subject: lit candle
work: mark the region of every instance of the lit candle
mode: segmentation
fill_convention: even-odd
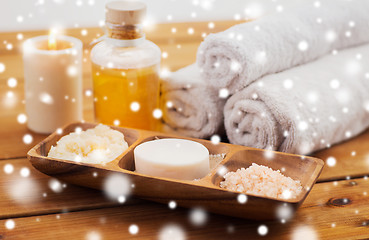
[[[23,57],[24,63],[25,87],[25,96],[26,112],[28,116],[28,128],[39,133],[50,133],[63,126],[69,123],[82,120],[82,42],[75,38],[67,36],[57,36],[54,31],[51,31],[49,36],[40,36],[29,39],[24,43],[23,48],[24,53]]]

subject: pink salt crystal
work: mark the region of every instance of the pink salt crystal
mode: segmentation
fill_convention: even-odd
[[[235,172],[228,172],[224,177],[224,181],[220,182],[220,187],[228,190],[233,191],[275,198],[286,199],[292,199],[297,197],[301,193],[302,189],[300,181],[296,181],[289,177],[284,176],[279,170],[275,171],[271,168],[254,163],[246,169],[244,168],[239,169]]]

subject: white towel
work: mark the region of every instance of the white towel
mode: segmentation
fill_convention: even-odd
[[[369,42],[369,0],[323,0],[301,5],[295,8],[291,8],[283,12],[263,17],[254,21],[236,25],[223,32],[209,35],[199,47],[197,55],[198,66],[203,70],[203,77],[210,85],[219,89],[227,88],[231,94],[242,89],[257,79],[267,74],[274,73],[311,61],[335,50],[349,47]]]
[[[292,153],[306,154],[342,141],[358,134],[369,126],[369,44],[340,51],[335,55],[331,54],[313,62],[278,73],[265,76],[234,95],[227,101],[224,111],[226,132],[231,143],[260,148],[276,150]]]
[[[215,134],[220,134],[224,132],[223,117],[223,110],[225,102],[225,99],[218,96],[218,90],[208,87],[202,79],[200,75],[200,71],[195,63],[170,74],[170,76],[162,81],[162,97],[161,97],[163,113],[163,119],[165,123],[163,131],[170,132],[191,137],[202,138],[206,138]]]

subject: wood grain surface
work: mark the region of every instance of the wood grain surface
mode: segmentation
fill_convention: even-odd
[[[51,213],[56,213],[87,209],[99,208],[115,206],[120,206],[117,201],[108,200],[103,193],[99,191],[64,183],[59,181],[55,182],[56,179],[50,177],[34,169],[27,159],[13,159],[0,161],[0,167],[1,171],[0,178],[0,219],[17,217],[22,216],[28,216]],[[5,173],[5,166],[11,166],[14,170],[10,173]],[[26,174],[27,170],[30,173]],[[139,200],[134,200],[132,203]],[[58,185],[60,182],[61,186]]]
[[[190,220],[191,211],[179,208],[172,210],[166,206],[148,202],[128,206],[124,205],[119,207],[42,216],[37,216],[13,219],[16,226],[12,231],[5,228],[6,219],[0,221],[0,236],[4,239],[85,239],[89,236],[99,236],[103,239],[156,239],[162,230],[167,226],[173,224],[181,227],[188,239],[291,239],[295,240],[306,239],[365,239],[369,237],[369,210],[367,206],[368,199],[369,181],[365,179],[356,179],[355,181],[347,180],[317,184],[298,212],[295,217],[284,223],[277,221],[268,221],[258,222],[212,214],[207,215],[206,225],[200,226],[194,225]],[[139,231],[136,235],[129,234],[129,227],[133,224],[138,225]],[[260,236],[257,229],[264,224],[268,230],[266,236]]]
[[[17,39],[18,32],[0,34],[0,53],[0,62],[7,68],[0,75],[0,219],[0,239],[84,239],[89,236],[100,236],[104,239],[125,239],[134,237],[138,239],[156,239],[159,231],[167,224],[176,223],[183,227],[188,239],[253,239],[258,237],[257,228],[264,223],[269,229],[265,239],[303,239],[299,234],[311,240],[315,236],[324,239],[362,239],[369,238],[369,211],[368,202],[369,183],[364,176],[369,175],[369,131],[343,143],[313,154],[325,161],[329,157],[336,157],[337,164],[332,167],[325,167],[316,185],[293,219],[285,224],[278,222],[253,222],[217,215],[210,215],[206,226],[193,226],[189,221],[188,210],[183,209],[169,210],[166,206],[135,199],[121,206],[117,203],[108,201],[100,191],[69,185],[59,193],[52,192],[49,185],[51,178],[35,170],[25,158],[27,151],[46,136],[29,132],[24,124],[18,123],[17,116],[24,113],[23,70],[21,47],[22,40]],[[209,29],[207,22],[160,24],[147,30],[147,38],[158,44],[162,51],[168,53],[168,57],[162,60],[162,67],[174,71],[195,61],[197,48],[203,37],[202,35],[223,30],[237,23],[237,21],[215,22],[215,29]],[[87,36],[82,36],[80,28],[66,30],[65,34],[80,38],[84,44],[83,87],[85,91],[92,88],[89,57],[90,42],[104,32],[98,28],[88,28]],[[25,179],[34,184],[33,193],[24,193],[27,204],[14,201],[11,191],[15,185]],[[84,96],[84,120],[93,121],[93,104],[91,96]],[[22,32],[23,39],[48,33],[47,31]],[[140,232],[134,236],[128,233],[128,227],[132,224],[137,224]],[[12,217],[16,225],[14,229],[5,229],[5,222]],[[24,144],[22,139],[25,134],[31,134],[33,138],[32,144]],[[7,174],[3,171],[5,164],[12,164],[14,168],[13,173]],[[7,85],[7,80],[12,77],[17,79],[17,86],[12,88]],[[31,174],[25,178],[20,175],[21,168],[28,168]],[[12,43],[14,48],[8,51],[5,43]],[[186,32],[190,27],[194,29],[194,34],[190,35]],[[172,33],[172,28],[176,28],[176,33]],[[32,198],[36,201],[27,201]]]

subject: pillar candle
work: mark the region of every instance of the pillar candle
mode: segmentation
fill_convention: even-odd
[[[23,46],[24,73],[25,85],[25,99],[26,111],[28,118],[28,128],[34,132],[48,134],[69,123],[83,120],[82,119],[82,42],[78,39],[67,36],[39,36],[26,40]]]

